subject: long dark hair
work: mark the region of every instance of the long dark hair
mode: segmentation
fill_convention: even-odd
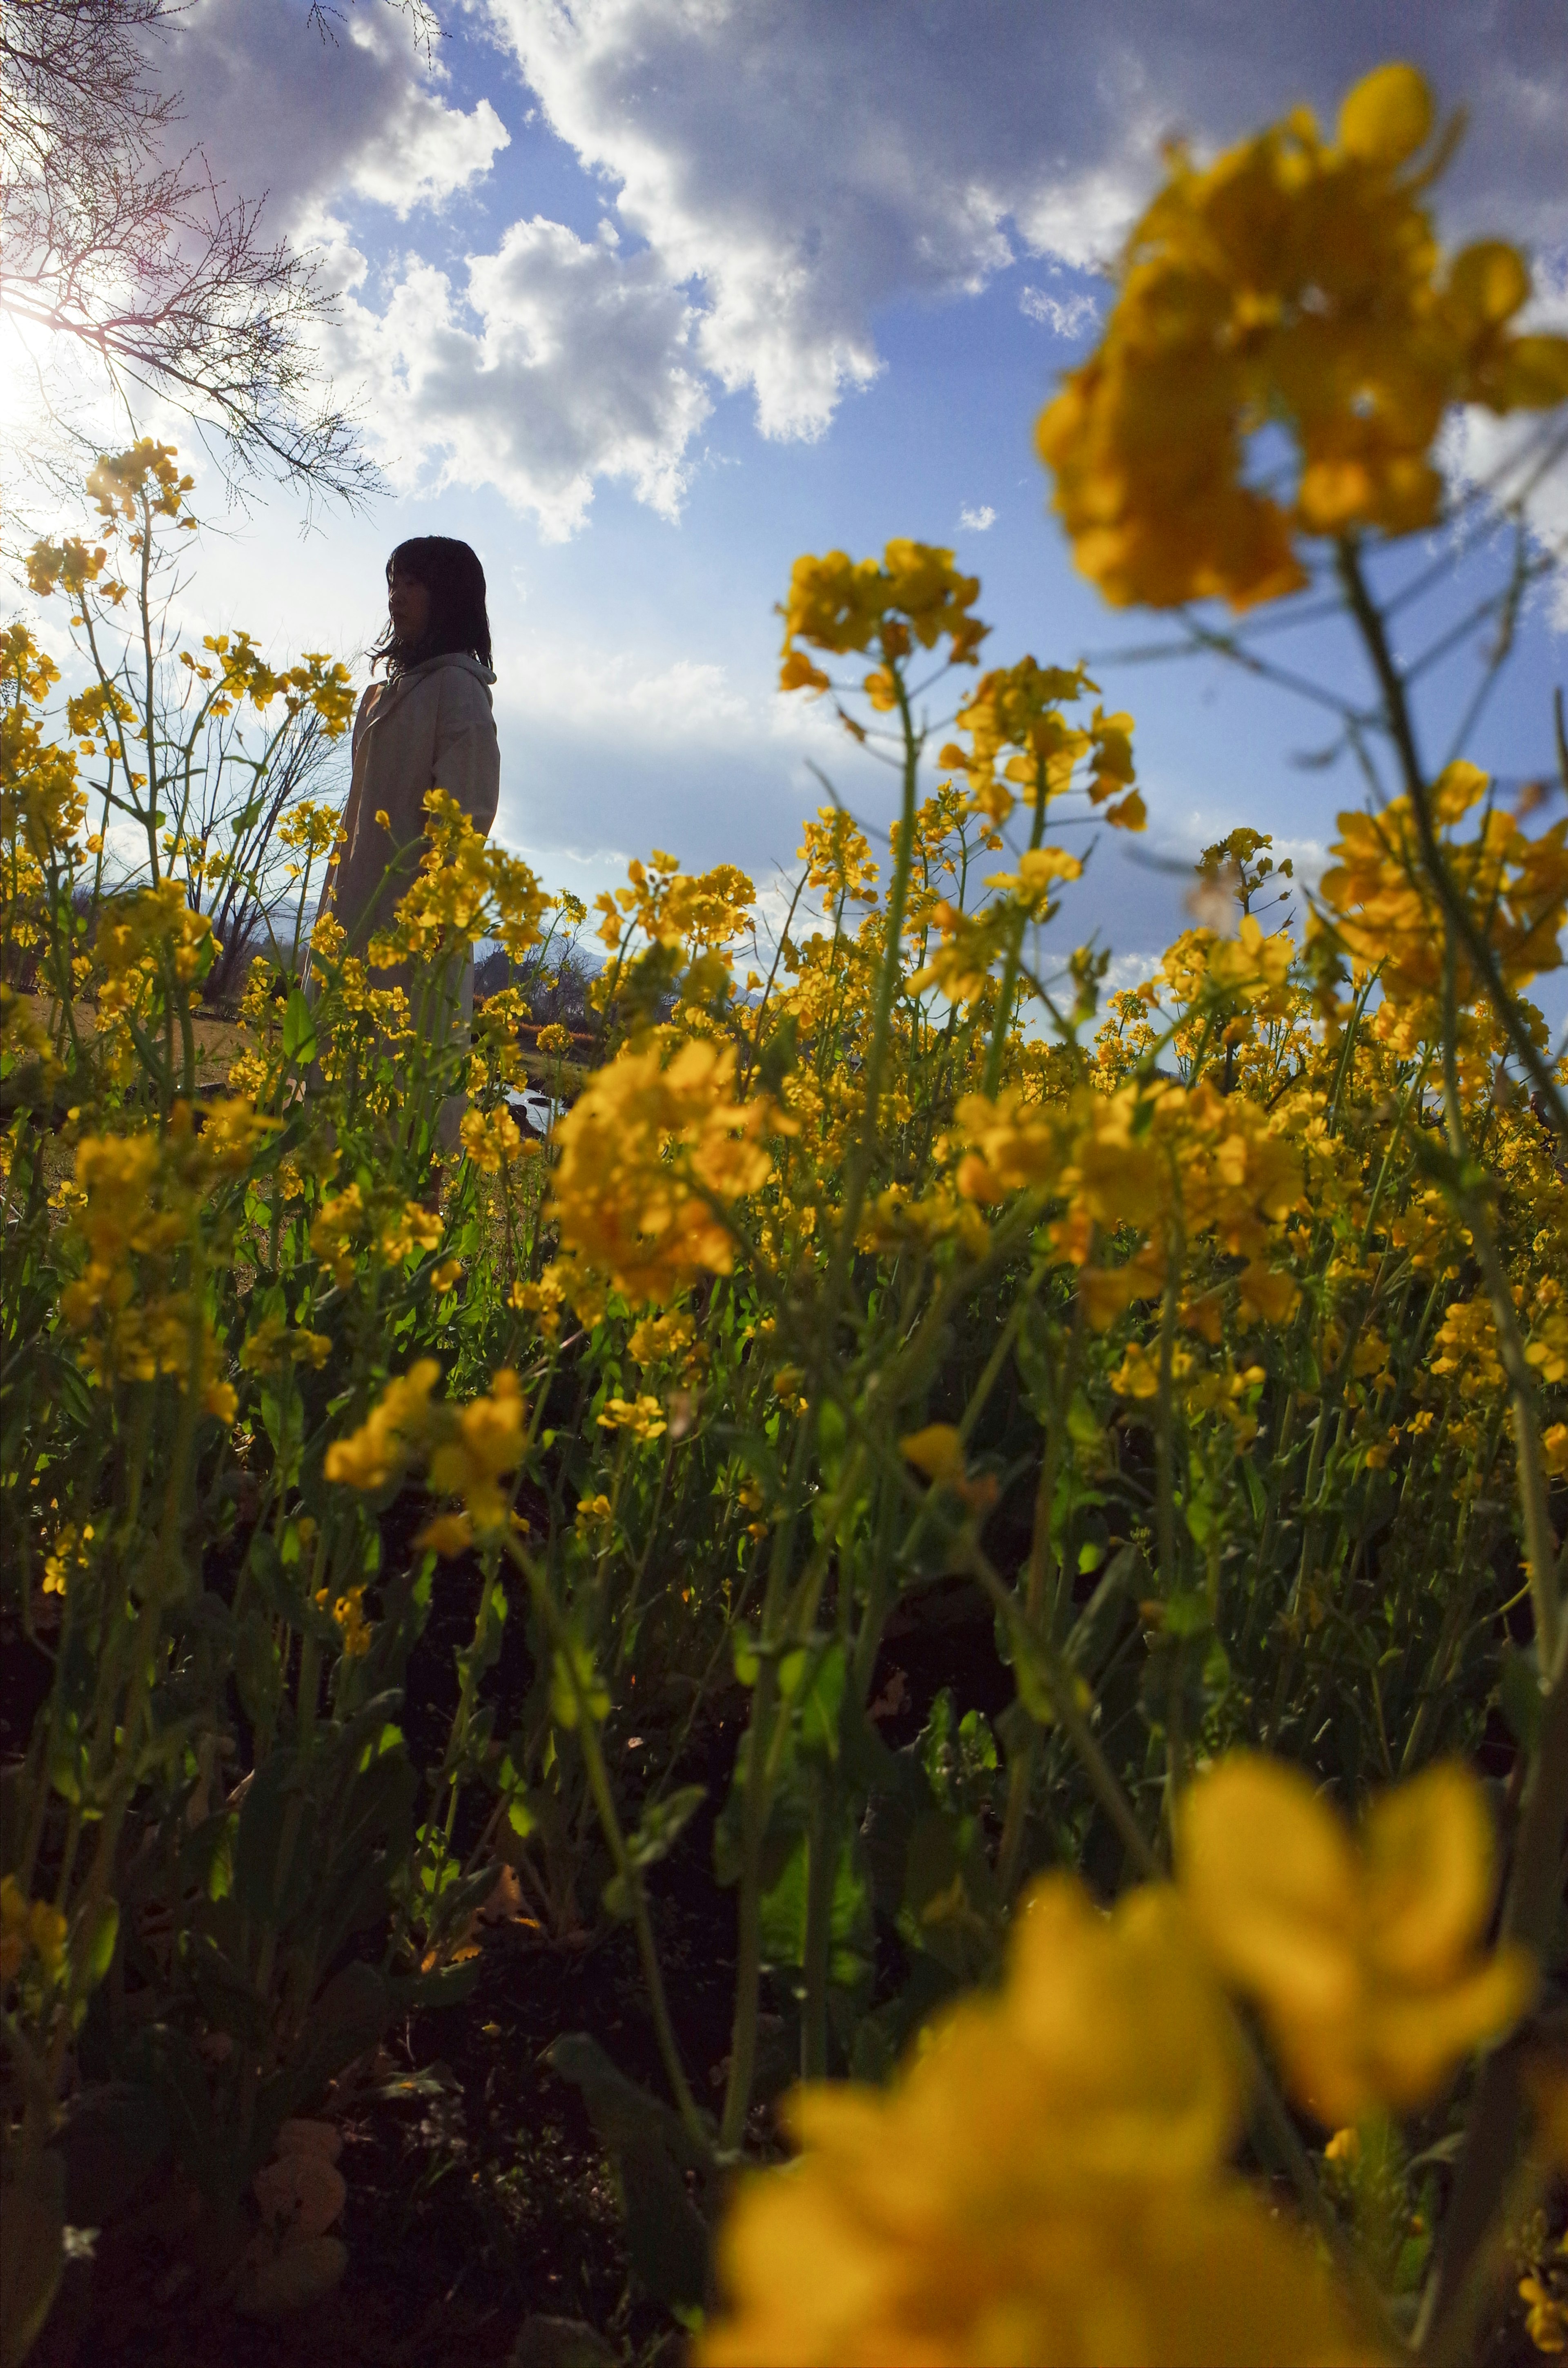
[[[426,586],[431,598],[427,628],[416,645],[400,645],[390,627],[370,655],[372,663],[386,662],[390,679],[431,657],[460,652],[473,655],[488,667],[492,663],[492,643],[486,607],[486,585],[482,564],[470,545],[444,535],[412,538],[397,545],[386,564],[388,586],[395,575],[403,575]]]

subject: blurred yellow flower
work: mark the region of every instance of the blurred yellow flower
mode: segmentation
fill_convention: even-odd
[[[434,1359],[425,1359],[388,1384],[380,1401],[355,1434],[328,1447],[324,1467],[326,1479],[365,1491],[377,1491],[423,1462],[431,1492],[460,1499],[461,1514],[437,1516],[419,1538],[445,1554],[460,1552],[478,1536],[490,1536],[507,1523],[510,1497],[500,1483],[521,1463],[527,1442],[527,1408],[516,1373],[504,1368],[494,1374],[490,1393],[459,1406],[431,1396],[441,1372]]]
[[[12,1874],[0,1877],[0,1978],[9,1982],[34,1957],[47,1976],[52,1977],[62,1966],[68,1928],[65,1917],[49,1902],[41,1898],[28,1900]]]
[[[700,2368],[760,2368],[760,2363],[975,2362],[1364,2362],[1382,2357],[1333,2295],[1305,2244],[1223,2167],[1241,2126],[1242,2078],[1227,2011],[1169,1889],[1136,1891],[1106,1918],[1068,1877],[1039,1883],[1017,1918],[1005,1987],[995,1997],[972,1997],[937,2023],[888,2090],[843,2084],[798,2089],[783,2110],[801,2158],[744,2182],[720,2242],[721,2273],[729,2305],[698,2340]]]
[[[1165,606],[1218,594],[1238,609],[1292,591],[1307,579],[1293,538],[1372,529],[1398,535],[1433,523],[1443,486],[1429,453],[1449,405],[1476,402],[1496,412],[1549,407],[1568,396],[1568,337],[1514,334],[1510,325],[1531,292],[1528,268],[1512,246],[1483,240],[1445,262],[1422,201],[1431,174],[1413,163],[1433,126],[1431,93],[1409,64],[1379,67],[1345,97],[1337,142],[1326,141],[1305,108],[1199,169],[1176,147],[1168,181],[1130,235],[1119,295],[1099,347],[1041,415],[1036,435],[1078,564],[1112,603]],[[1284,503],[1244,478],[1246,439],[1276,421],[1293,436],[1300,465],[1293,501]]]
[[[617,1396],[608,1397],[597,1417],[598,1427],[613,1431],[627,1431],[639,1441],[653,1440],[663,1435],[667,1427],[660,1401],[654,1396],[643,1395],[631,1401]]]
[[[1259,2005],[1294,2096],[1325,2123],[1349,2123],[1379,2106],[1401,2111],[1431,2101],[1464,2056],[1505,2033],[1528,2002],[1537,1980],[1533,1958],[1517,1944],[1480,1955],[1494,1894],[1493,1828],[1481,1788],[1464,1769],[1440,1764],[1381,1798],[1356,1839],[1298,1769],[1238,1753],[1191,1786],[1179,1808],[1177,1864],[1182,1894],[1221,1975]]]

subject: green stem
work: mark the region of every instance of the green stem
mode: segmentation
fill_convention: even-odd
[[[801,2072],[802,2079],[824,2079],[827,2071],[827,2009],[836,1856],[832,1782],[825,1769],[814,1765],[810,1771],[803,1975],[804,1987],[801,2032]]]

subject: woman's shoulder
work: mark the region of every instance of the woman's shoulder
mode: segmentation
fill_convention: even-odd
[[[494,677],[471,659],[455,657],[433,666],[428,679],[443,712],[464,715],[490,717],[494,712],[491,686]]]

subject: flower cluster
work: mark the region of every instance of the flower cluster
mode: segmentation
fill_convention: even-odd
[[[1108,715],[1097,705],[1087,727],[1066,723],[1061,706],[1096,689],[1084,668],[1042,667],[1028,655],[1010,667],[988,672],[955,718],[971,743],[968,753],[956,742],[943,746],[939,761],[965,773],[971,807],[998,824],[1006,823],[1017,799],[1042,814],[1049,800],[1065,795],[1081,763],[1088,760],[1084,787],[1092,805],[1106,806],[1105,819],[1118,828],[1142,829],[1145,819],[1143,802],[1135,789],[1131,741],[1132,717],[1120,712]]]
[[[1336,939],[1356,961],[1378,972],[1387,1015],[1380,1023],[1408,1041],[1439,1032],[1447,935],[1411,801],[1401,797],[1376,813],[1346,812],[1337,817],[1341,834],[1320,889]],[[1516,993],[1538,976],[1561,967],[1568,909],[1568,820],[1533,837],[1489,801],[1490,779],[1474,765],[1460,759],[1444,769],[1430,792],[1431,821],[1440,836],[1442,859],[1471,917],[1475,934],[1488,944],[1503,984]],[[1456,998],[1461,1011],[1475,1002],[1483,985],[1461,942],[1454,947]],[[1480,828],[1460,838],[1453,830],[1485,800]]]
[[[1422,201],[1431,171],[1417,161],[1433,131],[1432,97],[1413,66],[1380,67],[1347,94],[1331,142],[1304,108],[1199,169],[1177,148],[1169,181],[1133,230],[1125,251],[1120,292],[1100,347],[1041,415],[1037,437],[1078,563],[1111,603],[1165,606],[1219,594],[1238,609],[1290,592],[1306,580],[1292,538],[1370,529],[1399,535],[1431,524],[1442,495],[1430,450],[1449,405],[1474,402],[1497,412],[1548,407],[1568,396],[1568,338],[1512,330],[1531,290],[1528,269],[1515,248],[1488,239],[1444,260]],[[1288,428],[1300,456],[1294,502],[1286,504],[1244,479],[1245,439],[1271,421]]]
[[[9,1983],[31,1963],[36,1963],[47,1977],[53,1978],[62,1962],[68,1927],[65,1917],[50,1902],[41,1898],[27,1899],[13,1875],[0,1876],[0,1981]]]
[[[700,1273],[729,1273],[735,1263],[735,1236],[729,1215],[736,1201],[761,1190],[774,1170],[764,1138],[790,1126],[765,1097],[735,1099],[735,1051],[694,1040],[676,1048],[656,1041],[628,1050],[597,1074],[554,1130],[561,1156],[551,1187],[563,1248],[608,1276],[635,1305],[667,1302]]]
[[[951,551],[897,538],[887,544],[882,560],[852,561],[844,552],[801,556],[794,564],[789,596],[781,610],[785,625],[779,689],[828,690],[831,678],[796,644],[802,642],[832,655],[845,655],[877,648],[883,661],[862,683],[874,708],[886,712],[897,704],[892,667],[917,645],[928,651],[946,637],[951,663],[975,664],[979,645],[989,629],[971,614],[980,582],[957,571]]]
[[[199,1284],[201,1210],[218,1178],[241,1177],[276,1123],[237,1099],[212,1107],[198,1133],[189,1103],[177,1103],[165,1132],[85,1137],[77,1146],[73,1211],[67,1237],[80,1269],[60,1296],[61,1312],[68,1326],[80,1337],[82,1360],[100,1383],[175,1376],[183,1390],[196,1390],[206,1411],[231,1420],[237,1403]]]
[[[1246,1760],[1223,1764],[1185,1797],[1178,1888],[1146,1887],[1103,1916],[1070,1877],[1038,1882],[1014,1922],[1005,1987],[949,2010],[886,2091],[843,2084],[798,2089],[784,2109],[801,2158],[744,2184],[722,2237],[722,2269],[732,2306],[700,2340],[704,2368],[744,2368],[767,2361],[1185,2360],[1224,2358],[1349,2363],[1388,2357],[1383,2341],[1329,2285],[1308,2247],[1228,2165],[1246,2100],[1243,2060],[1221,1982],[1261,1998],[1288,2063],[1323,2112],[1432,2098],[1462,2055],[1507,2029],[1528,1999],[1533,1969],[1517,1951],[1476,1958],[1493,1887],[1487,1814],[1472,1782],[1444,1769],[1388,1797],[1370,1820],[1361,1858],[1293,1772]],[[945,1438],[906,1441],[944,1470]]]
[[[510,1496],[501,1483],[521,1464],[527,1445],[527,1408],[516,1373],[504,1368],[493,1376],[490,1392],[460,1406],[432,1396],[441,1373],[435,1359],[423,1359],[389,1384],[358,1431],[328,1447],[324,1467],[326,1479],[368,1493],[379,1493],[417,1466],[424,1466],[432,1492],[460,1499],[461,1511],[438,1516],[426,1526],[419,1540],[444,1555],[453,1555],[505,1528],[511,1517]]]
[[[481,836],[454,799],[438,787],[425,794],[426,833],[418,873],[402,897],[391,926],[372,939],[368,953],[374,968],[391,970],[408,961],[424,964],[466,957],[475,940],[492,937],[514,961],[543,941],[542,921],[551,901],[529,865]]]

